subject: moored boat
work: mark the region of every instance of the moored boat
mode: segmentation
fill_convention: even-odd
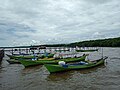
[[[90,49],[86,50],[75,50],[78,52],[91,52],[98,51],[98,49]]]
[[[22,64],[18,61],[20,60],[10,59],[9,60],[5,60],[10,64]]]
[[[44,64],[44,65],[50,73],[60,72],[65,71],[71,70],[84,69],[95,67],[99,65],[104,64],[105,59],[107,59],[107,57],[103,57],[105,58],[102,58],[93,62],[87,61],[85,62],[84,60],[84,63],[82,62],[83,63],[79,62],[81,63],[70,64],[58,65],[48,64]]]
[[[60,61],[65,61],[66,63],[71,62],[78,62],[84,60],[85,60],[86,56],[85,54],[84,56],[82,56],[78,58],[70,58],[62,59],[54,60],[56,59],[50,60],[44,60],[46,59],[42,60],[38,60],[34,61],[30,60],[20,60],[20,63],[24,65],[26,67],[38,65],[43,64],[56,64]]]
[[[20,58],[21,59],[11,59],[5,60],[10,64],[21,64],[20,61],[20,60],[24,60]],[[42,58],[44,59],[40,59],[43,60],[53,60],[53,58]],[[32,61],[32,59],[24,59],[27,60]]]
[[[39,58],[44,58],[47,56],[42,55],[43,56],[35,55],[37,56],[33,55],[11,55],[5,54],[11,59],[26,59]],[[50,58],[53,57],[54,54],[49,54],[47,57]]]
[[[11,55],[5,54],[11,59],[21,59],[19,58],[24,59],[30,59],[35,57],[32,55]]]

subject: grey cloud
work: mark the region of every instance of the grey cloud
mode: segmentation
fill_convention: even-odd
[[[34,30],[29,27],[23,25],[19,25],[18,23],[18,25],[13,23],[7,23],[7,21],[5,25],[5,23],[0,23],[0,27],[1,35],[0,37],[5,37],[7,41],[7,37],[8,39],[11,38],[12,40],[12,37],[15,39],[27,38],[31,36],[29,35],[30,33],[34,33],[37,31],[35,30]],[[26,31],[28,34],[24,34]],[[21,33],[20,34],[20,32],[21,32]]]
[[[90,3],[99,4],[101,4],[106,3],[112,1],[110,0],[84,0]]]
[[[2,33],[0,38],[4,36],[12,40],[16,40],[19,38],[18,42],[24,42],[28,43],[32,40],[34,40],[43,43],[68,43],[76,41],[80,41],[85,40],[98,38],[115,37],[119,36],[119,30],[120,22],[119,24],[120,14],[120,1],[118,0],[75,0],[77,1],[71,0],[58,0],[60,1],[54,0],[23,0],[25,1],[17,0],[13,0],[11,1],[7,0],[4,0],[0,1],[0,12],[1,16],[0,17],[0,29],[1,33]]]
[[[1,38],[0,37],[0,41],[1,39],[2,41],[7,39]]]

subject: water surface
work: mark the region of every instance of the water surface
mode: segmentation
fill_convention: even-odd
[[[120,88],[120,48],[104,48],[103,51],[105,56],[106,56],[110,57],[107,59],[105,64],[97,67],[85,70],[79,70],[64,72],[60,73],[50,74],[47,70],[43,65],[28,68],[24,68],[24,66],[20,64],[8,64],[5,57],[0,66],[0,90],[119,90]]]

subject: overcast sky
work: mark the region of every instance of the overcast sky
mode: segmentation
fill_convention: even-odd
[[[44,44],[66,43],[69,43],[79,41],[95,39],[118,37],[120,36],[120,0],[0,0],[0,46],[10,46],[23,45]]]

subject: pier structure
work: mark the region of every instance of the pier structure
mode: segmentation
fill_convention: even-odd
[[[75,48],[67,47],[48,47],[40,45],[36,45],[38,46],[23,46],[9,47],[0,47],[0,48],[4,48],[4,51],[10,52],[12,55],[25,54],[34,54],[32,53],[40,54],[49,53],[62,52],[69,52],[75,50]]]
[[[22,54],[20,55],[24,54],[22,55],[29,54],[41,54],[52,53],[53,54],[57,52],[76,52],[76,50],[84,50],[89,49],[93,49],[96,47],[77,47],[79,46],[73,47],[50,47],[42,45],[38,45],[34,46],[23,46],[9,47],[0,47],[1,48],[3,48],[5,52],[8,51],[13,55],[18,55]]]
[[[1,63],[4,56],[4,49],[0,49],[0,63]]]

